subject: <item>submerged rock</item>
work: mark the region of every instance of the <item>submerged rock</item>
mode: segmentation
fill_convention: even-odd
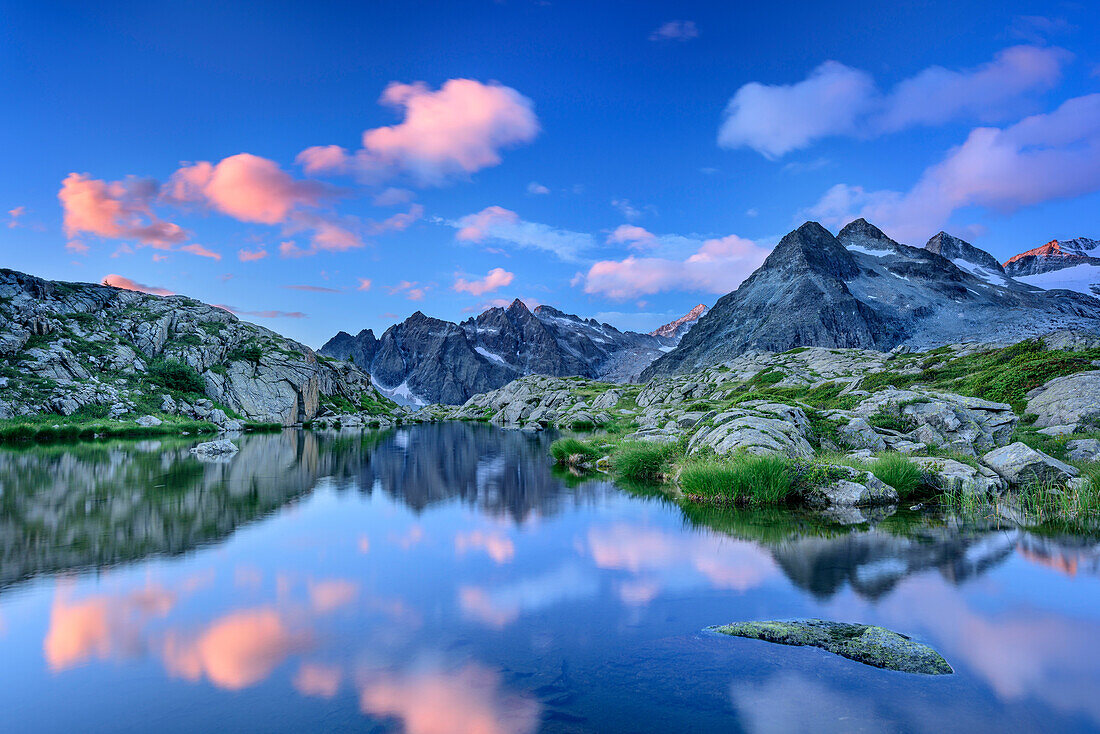
[[[953,669],[940,654],[931,648],[904,635],[881,627],[816,619],[746,622],[708,628],[718,633],[794,646],[813,646],[867,665],[903,672],[933,675],[953,674]]]
[[[224,456],[234,454],[239,450],[237,446],[227,439],[201,443],[191,448],[190,452],[199,456]]]

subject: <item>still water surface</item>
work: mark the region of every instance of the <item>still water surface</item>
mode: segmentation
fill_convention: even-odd
[[[605,731],[1100,731],[1100,542],[1080,537],[1043,538],[1010,529],[964,527],[954,520],[904,512],[870,528],[848,530],[779,511],[687,515],[662,495],[554,474],[547,456],[548,438],[460,423],[367,433],[295,433],[242,436],[240,453],[227,463],[203,463],[190,456],[183,439],[0,450],[0,730],[12,732],[403,731],[415,734]],[[926,678],[874,669],[819,651],[709,635],[701,628],[730,621],[802,616],[883,624],[937,647],[957,673]]]

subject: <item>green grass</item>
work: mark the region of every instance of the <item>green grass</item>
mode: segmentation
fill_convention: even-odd
[[[817,448],[821,447],[822,442],[827,441],[840,446],[839,428],[847,424],[842,420],[830,419],[817,410],[809,409],[804,411],[808,419],[811,430],[811,443]]]
[[[692,502],[732,505],[745,504],[761,504],[772,505],[786,502],[796,491],[796,485],[799,475],[789,458],[778,455],[757,456],[746,454],[739,454],[729,457],[705,457],[689,460],[681,469],[679,480],[686,499]]]
[[[944,493],[939,496],[940,503],[967,518],[995,519],[1002,516],[1001,505],[1007,505],[1019,525],[1037,534],[1052,535],[1072,534],[1093,538],[1100,537],[1100,465],[1094,464],[1084,468],[1081,476],[1089,480],[1082,488],[1074,489],[1047,483],[1038,483],[1027,486],[1016,492],[992,497],[965,495],[961,493]]]
[[[226,356],[226,362],[243,361],[249,361],[258,364],[262,358],[263,354],[262,348],[257,343],[252,343],[229,351]]]
[[[253,432],[281,432],[284,428],[283,424],[274,422],[260,422],[248,421],[244,424],[245,430]]]
[[[147,372],[147,380],[154,385],[176,392],[201,396],[205,394],[205,383],[197,371],[189,365],[177,360],[159,360],[150,363]]]
[[[903,454],[897,453],[882,453],[870,467],[871,473],[884,483],[894,488],[901,500],[913,496],[920,492],[925,483],[923,473],[920,468]]]
[[[882,409],[881,409],[867,418],[867,423],[873,427],[878,428],[896,431],[900,433],[907,433],[915,429],[917,426],[915,421],[907,416],[887,412]]]
[[[14,444],[35,442],[40,443],[86,440],[102,438],[135,438],[183,434],[209,434],[217,432],[217,427],[209,422],[178,419],[166,419],[161,425],[145,427],[131,421],[85,420],[72,417],[52,416],[36,416],[29,418],[0,421],[0,443]]]
[[[826,453],[818,456],[818,462],[846,466],[861,470],[868,471],[881,481],[894,488],[900,499],[910,497],[930,488],[920,467],[910,460],[907,455],[895,452],[877,453],[874,461],[866,461],[841,454]]]
[[[654,482],[663,480],[671,466],[672,462],[680,453],[680,448],[675,445],[657,443],[645,441],[624,441],[611,458],[612,466],[616,474],[624,479],[642,482]]]
[[[550,448],[551,455],[559,465],[574,465],[594,461],[603,455],[593,444],[574,438],[562,438],[553,442]]]
[[[1039,340],[1028,340],[1002,349],[991,350],[963,357],[953,358],[945,351],[932,350],[942,357],[937,360],[925,359],[920,372],[911,375],[888,371],[866,375],[859,387],[872,392],[889,385],[904,388],[917,384],[943,390],[1009,404],[1018,413],[1022,413],[1026,404],[1026,393],[1054,378],[1093,368],[1091,362],[1100,357],[1100,349],[1092,349],[1075,352],[1047,350]]]

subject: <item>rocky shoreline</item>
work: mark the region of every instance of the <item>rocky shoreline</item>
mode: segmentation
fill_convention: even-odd
[[[723,462],[746,456],[776,456],[826,467],[827,485],[813,488],[816,504],[846,512],[853,522],[866,517],[860,508],[895,504],[905,497],[876,477],[875,464],[898,455],[918,470],[924,488],[970,502],[1040,485],[1077,492],[1092,491],[1092,466],[1100,457],[1100,339],[1087,333],[1064,331],[1001,349],[974,343],[950,345],[924,353],[807,347],[780,353],[754,351],[697,373],[655,379],[643,385],[619,385],[576,378],[524,377],[496,390],[476,396],[460,407],[431,405],[412,415],[418,421],[477,420],[528,431],[555,428],[590,433],[594,453],[564,462],[590,469],[613,467],[617,452],[642,444],[673,447],[663,477],[680,485],[681,472],[695,461]]]

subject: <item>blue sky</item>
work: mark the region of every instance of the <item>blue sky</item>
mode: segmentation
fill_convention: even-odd
[[[250,319],[317,347],[338,330],[382,329],[416,310],[457,321],[498,300],[519,297],[630,328],[652,328],[700,302],[711,304],[749,273],[783,234],[811,217],[834,229],[862,214],[902,241],[917,245],[943,227],[1004,258],[1054,238],[1100,235],[1100,12],[1090,3],[948,2],[848,3],[549,2],[472,0],[461,3],[270,3],[260,11],[233,3],[0,3],[0,90],[8,113],[0,117],[0,239],[4,266],[54,278],[95,282],[110,276],[232,307]]]

